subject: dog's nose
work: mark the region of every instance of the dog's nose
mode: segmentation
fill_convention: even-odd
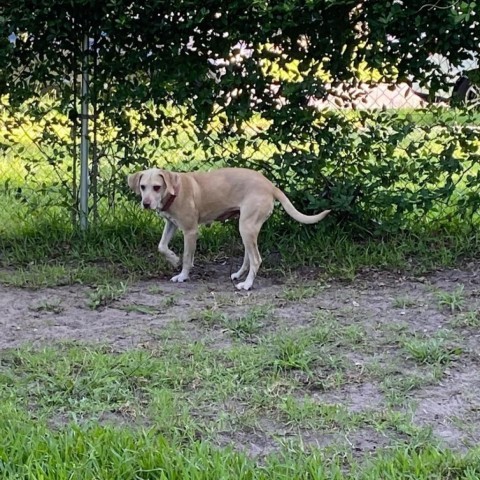
[[[143,202],[143,206],[145,209],[149,209],[151,204],[150,202],[145,201]]]

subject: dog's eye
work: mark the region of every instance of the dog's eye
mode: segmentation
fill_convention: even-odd
[[[140,187],[142,191],[145,190],[145,185],[141,185]]]
[[[153,187],[154,191],[158,192],[160,190],[160,186],[156,185]]]

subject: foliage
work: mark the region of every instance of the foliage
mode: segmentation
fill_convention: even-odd
[[[298,207],[308,212],[329,206],[336,211],[336,218],[362,233],[384,233],[406,228],[439,212],[471,218],[479,204],[477,163],[479,146],[471,124],[477,121],[476,113],[465,111],[461,127],[454,111],[433,111],[433,124],[419,125],[416,116],[396,111],[365,110],[357,96],[368,79],[390,82],[415,80],[429,89],[430,98],[454,82],[439,64],[431,61],[431,54],[441,54],[454,66],[460,66],[480,45],[474,12],[475,2],[444,1],[421,6],[414,0],[365,2],[346,0],[278,1],[273,3],[255,0],[169,2],[158,0],[145,3],[128,0],[85,0],[28,2],[24,0],[0,7],[0,60],[4,66],[0,75],[0,91],[9,121],[4,121],[8,133],[0,139],[8,161],[11,153],[23,155],[13,130],[26,121],[43,127],[33,138],[41,153],[27,158],[27,176],[38,188],[50,193],[50,183],[39,180],[36,167],[40,160],[55,169],[61,201],[76,210],[80,88],[79,79],[83,68],[90,73],[91,159],[90,181],[94,208],[102,197],[111,207],[125,191],[124,172],[153,163],[174,163],[177,169],[204,168],[214,165],[246,165],[261,169],[286,190]],[[334,98],[337,108],[318,108],[320,101]],[[86,35],[90,41],[87,52],[81,46]],[[15,115],[23,107],[25,114]],[[47,117],[55,111],[55,120]],[[61,135],[56,124],[63,126]]]

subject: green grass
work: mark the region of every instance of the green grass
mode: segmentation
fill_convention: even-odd
[[[445,339],[440,337],[431,337],[427,338],[415,337],[404,341],[403,345],[408,354],[412,359],[421,364],[430,364],[434,365],[439,364],[448,364],[458,357],[462,352],[462,347],[452,344]]]
[[[393,306],[400,309],[405,310],[403,309],[414,307],[417,303],[409,297],[407,296],[400,296],[402,297],[398,297],[393,300]]]
[[[282,478],[315,479],[476,478],[480,470],[479,449],[463,453],[442,448],[428,426],[417,425],[411,411],[417,390],[440,383],[464,353],[458,348],[460,332],[446,330],[423,336],[402,327],[377,329],[374,336],[359,318],[350,317],[343,311],[317,311],[305,314],[303,323],[281,318],[282,308],[291,309],[293,301],[304,302],[303,294],[279,307],[270,302],[251,305],[249,297],[239,298],[246,303],[236,304],[237,295],[233,292],[231,298],[212,297],[212,307],[202,310],[186,325],[178,320],[152,335],[152,340],[139,347],[117,352],[111,345],[97,346],[75,343],[57,343],[42,348],[26,347],[0,351],[0,478],[57,479],[70,478],[103,479],[126,478]],[[171,296],[153,306],[122,302],[123,308],[140,314],[139,321],[161,315],[164,310],[177,304],[177,297]],[[124,291],[125,285],[110,283],[97,290],[97,300],[111,300]],[[350,394],[370,384],[381,400],[351,401]],[[34,304],[37,311],[55,313],[60,304],[53,299]],[[363,451],[352,448],[360,436],[378,446]],[[189,334],[190,328],[200,329],[192,338]],[[145,293],[159,295],[156,289]]]
[[[448,267],[478,256],[480,235],[467,224],[425,222],[394,235],[381,237],[354,237],[344,217],[332,215],[317,226],[300,226],[277,211],[262,229],[259,244],[264,261],[259,275],[282,275],[288,282],[272,300],[210,292],[213,301],[190,313],[188,326],[178,319],[159,331],[150,331],[151,340],[124,352],[111,347],[67,343],[0,351],[0,478],[10,479],[230,479],[310,479],[395,480],[401,478],[454,480],[480,478],[480,450],[452,451],[441,445],[429,426],[418,425],[411,413],[419,392],[450,377],[458,364],[472,360],[461,334],[479,326],[478,311],[468,311],[464,289],[434,293],[439,307],[452,313],[449,323],[455,331],[427,332],[411,331],[409,323],[397,322],[375,329],[362,318],[363,307],[326,311],[317,308],[329,278],[353,281],[359,272],[385,270],[420,275],[440,267]],[[0,195],[0,282],[6,286],[36,288],[81,284],[92,288],[85,301],[94,310],[112,304],[146,322],[176,313],[181,298],[160,287],[148,287],[145,292],[164,299],[152,305],[128,301],[128,286],[140,279],[171,275],[172,269],[156,251],[164,224],[154,215],[139,209],[137,199],[116,200],[115,209],[100,204],[100,221],[83,234],[72,227],[67,211],[56,205],[63,200],[57,187],[44,196],[24,186],[25,165],[18,150],[11,150],[1,168],[19,168]],[[201,228],[196,265],[226,257],[233,262],[244,254],[236,223]],[[53,299],[34,304],[31,311],[38,316],[62,314],[64,305]],[[423,303],[399,294],[390,306],[404,310]],[[451,111],[422,118],[425,125],[452,121]],[[47,166],[36,171],[36,180],[52,188]],[[291,315],[296,302],[306,312],[300,323]],[[355,401],[355,394],[364,388],[375,393],[363,401]],[[180,234],[173,239],[173,249],[181,253],[183,246]],[[374,447],[357,448],[355,438],[363,438]],[[417,121],[419,112],[403,112]],[[300,276],[287,276],[301,266]],[[265,152],[260,149],[255,154],[259,159]],[[188,328],[196,329],[190,338]]]
[[[74,424],[55,431],[13,410],[8,410],[8,420],[0,420],[0,427],[5,434],[0,440],[0,459],[0,471],[4,479],[24,478],[102,480],[117,478],[125,479],[152,478],[210,479],[214,478],[235,479],[243,478],[258,479],[276,478],[281,479],[379,479],[413,478],[417,480],[476,479],[480,473],[479,452],[473,451],[466,455],[456,454],[430,446],[422,449],[398,447],[382,454],[378,459],[368,461],[363,465],[339,455],[330,458],[319,452],[306,453],[300,449],[293,449],[280,456],[271,455],[260,463],[230,449],[219,449],[207,443],[195,442],[188,445],[181,445],[168,441],[152,429],[136,432],[131,430],[93,425],[81,426]],[[352,473],[345,473],[347,466]]]
[[[322,289],[322,286],[314,286],[302,285],[300,286],[294,286],[286,287],[283,294],[283,298],[288,301],[296,301],[310,298],[315,296],[318,291]]]
[[[86,235],[71,228],[68,218],[58,214],[52,216],[46,215],[19,220],[8,228],[0,224],[0,282],[16,286],[42,287],[78,283],[90,285],[97,285],[119,279],[131,279],[155,277],[172,274],[173,270],[156,251],[162,232],[162,221],[147,212],[140,211],[137,206],[125,205],[125,209],[120,209],[106,217],[102,224],[92,226]],[[477,256],[480,236],[469,231],[455,230],[440,237],[425,232],[422,237],[405,233],[389,238],[356,240],[343,232],[341,226],[335,224],[333,220],[306,228],[293,222],[281,226],[275,216],[265,224],[258,243],[265,260],[259,274],[270,271],[282,272],[299,267],[320,267],[319,273],[353,281],[359,271],[366,268],[377,268],[409,271],[415,274],[422,274],[436,268],[452,266],[466,258]],[[197,265],[220,256],[232,259],[242,256],[242,246],[236,223],[229,225],[215,225],[203,229],[198,243]],[[298,287],[288,286],[283,297],[288,301],[315,296],[322,284]],[[173,241],[173,249],[180,253],[184,250],[180,233]],[[269,262],[269,252],[279,252],[282,261]]]
[[[125,283],[121,282],[119,283],[111,284],[109,283],[102,285],[97,286],[95,290],[88,295],[88,306],[92,309],[98,309],[109,305],[115,301],[120,299],[126,292],[128,287]]]
[[[436,295],[438,302],[441,307],[445,307],[453,314],[462,311],[464,304],[465,300],[464,295],[464,286],[462,285],[452,292],[437,292]]]
[[[35,306],[30,307],[31,310],[38,312],[51,312],[57,314],[58,314],[64,311],[64,307],[62,305],[60,300],[51,300],[53,301],[48,301],[42,302]]]
[[[251,308],[243,315],[238,318],[227,318],[225,325],[232,333],[235,337],[243,338],[247,337],[247,338],[260,333],[264,324],[264,320],[271,316],[273,308],[269,305],[264,305],[262,306],[256,306]]]
[[[450,322],[452,326],[457,327],[467,327],[475,328],[480,327],[480,314],[478,310],[474,310],[459,314],[453,318]]]
[[[258,346],[242,345],[226,350],[210,350],[205,345],[160,343],[154,350],[133,350],[115,354],[109,348],[64,344],[39,350],[25,348],[3,353],[0,362],[0,478],[58,479],[217,478],[380,479],[413,478],[417,479],[476,478],[480,472],[480,451],[473,450],[466,454],[441,449],[426,430],[416,427],[408,415],[384,409],[353,412],[340,403],[321,402],[296,394],[295,381],[282,369],[273,373],[265,362],[280,345],[275,340]],[[267,418],[289,431],[315,432],[319,436],[343,431],[337,442],[323,449],[299,443],[278,440],[271,434],[272,451],[257,458],[248,454],[239,437],[235,448],[217,445],[217,437],[229,433],[234,440],[236,431],[248,432]],[[374,456],[356,457],[347,452],[340,438],[362,428],[371,428],[394,441],[385,449],[379,449]],[[301,368],[304,360],[298,362],[299,349],[288,348],[289,354]]]

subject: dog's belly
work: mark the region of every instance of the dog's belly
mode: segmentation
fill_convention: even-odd
[[[240,213],[240,210],[238,209],[231,209],[227,210],[221,214],[216,218],[215,217],[215,221],[224,221],[232,218],[239,217]]]
[[[235,207],[236,208],[231,208],[224,211],[220,211],[212,212],[205,217],[201,218],[200,223],[204,224],[209,225],[216,221],[222,222],[232,218],[239,217],[240,213],[239,208]]]

